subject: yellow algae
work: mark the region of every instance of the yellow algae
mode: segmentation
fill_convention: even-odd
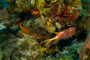
[[[72,5],[76,7],[80,6],[81,0],[74,0],[72,3]]]
[[[57,2],[57,0],[51,0],[51,3],[53,3]]]
[[[57,46],[56,46],[54,51],[57,52],[59,52],[59,50]]]
[[[48,47],[44,47],[40,48],[41,50],[46,52],[48,54],[55,52],[59,52],[59,50],[57,46],[56,45],[55,49],[51,49]]]

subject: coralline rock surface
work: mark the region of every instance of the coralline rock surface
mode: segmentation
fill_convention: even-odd
[[[6,30],[6,26],[5,26],[3,21],[0,25],[0,33],[5,31]]]

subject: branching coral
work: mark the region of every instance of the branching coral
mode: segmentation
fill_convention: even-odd
[[[45,1],[44,0],[40,1],[42,0],[38,0],[37,4],[37,8],[38,8],[42,19],[44,19],[43,13],[45,13],[44,7]]]
[[[18,6],[17,10],[20,12],[24,11],[25,13],[26,10],[30,10],[31,2],[32,1],[26,0],[28,1],[24,0],[16,0],[17,8]]]
[[[56,45],[55,49],[50,49],[52,48],[47,47],[35,46],[35,49],[39,48],[40,49],[43,51],[41,52],[46,52],[47,54],[51,54],[55,52],[59,52],[59,50],[57,46]],[[43,53],[43,54],[44,54],[45,53]]]
[[[27,0],[15,0],[17,1],[11,0],[7,0],[7,2],[11,5],[8,7],[9,9],[12,13],[17,12],[23,12],[21,11],[25,12],[26,10],[30,10],[31,2],[30,0],[25,1]]]

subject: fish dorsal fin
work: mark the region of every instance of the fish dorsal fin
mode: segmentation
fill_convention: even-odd
[[[20,27],[24,33],[29,34],[29,28],[23,27],[20,22],[19,25]]]

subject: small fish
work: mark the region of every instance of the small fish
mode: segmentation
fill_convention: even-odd
[[[30,34],[30,29],[22,26],[20,22],[19,25],[23,32],[26,34],[33,36],[33,38],[35,38],[40,39],[38,38],[45,39],[49,37],[42,35],[35,34],[37,33]]]
[[[35,10],[31,10],[31,15],[32,13],[35,17],[39,17],[39,11]]]
[[[17,24],[19,22],[21,18],[18,18],[16,21]]]
[[[60,32],[54,37],[50,39],[46,40],[40,43],[47,42],[45,45],[46,46],[50,44],[51,44],[52,40],[53,41],[57,42],[62,39],[67,39],[73,35],[77,34],[76,33],[76,28],[73,27],[66,29]]]
[[[33,15],[36,15],[40,12],[37,11],[32,12]]]
[[[26,12],[25,14],[25,12],[21,12],[20,14],[19,12],[19,15],[16,21],[14,22],[17,24],[21,22],[25,21]]]
[[[36,36],[38,34],[30,34],[30,32],[29,28],[23,27],[20,22],[19,25],[23,32],[29,35],[33,35]]]
[[[19,25],[20,27],[24,33],[29,34],[29,28],[23,27],[20,22]]]
[[[90,16],[90,13],[88,13],[86,14]]]

